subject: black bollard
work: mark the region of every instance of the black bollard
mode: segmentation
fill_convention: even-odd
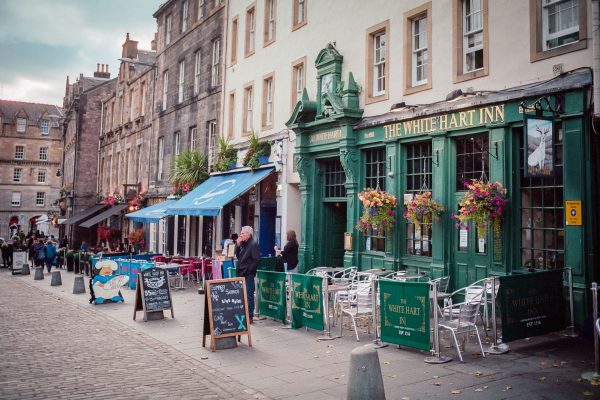
[[[22,264],[21,275],[30,275],[30,269],[28,264]]]
[[[36,267],[35,270],[34,280],[43,280],[44,278],[44,268],[42,267]]]
[[[55,270],[57,271],[53,271],[51,277],[51,286],[60,286],[62,285],[61,274],[60,270]]]
[[[83,276],[75,276],[73,290],[73,294],[77,294],[86,293],[85,287],[84,278]]]

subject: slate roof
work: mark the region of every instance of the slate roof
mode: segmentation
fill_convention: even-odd
[[[46,113],[50,116],[58,116],[62,117],[63,113],[63,109],[55,105],[25,102],[9,100],[0,100],[0,116],[2,116],[4,120],[14,122],[14,118],[18,114],[20,110],[24,110],[28,117],[28,121],[35,125],[39,124],[40,117]],[[54,123],[57,123],[57,119],[55,119]]]

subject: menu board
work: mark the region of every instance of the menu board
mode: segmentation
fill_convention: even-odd
[[[161,312],[165,310],[171,310],[172,317],[174,317],[173,312],[172,300],[169,288],[168,273],[166,270],[157,268],[151,268],[140,271],[138,275],[138,282],[136,292],[136,296],[134,316],[135,321],[135,311],[144,310],[144,319],[146,322],[148,313],[157,312]]]
[[[27,252],[21,251],[14,251],[13,253],[12,268],[12,274],[21,273],[22,267],[23,264],[27,264],[28,263],[27,256]]]
[[[204,327],[203,338],[203,346],[205,346],[205,340],[207,335],[211,335],[211,347],[212,351],[216,351],[216,341],[220,338],[231,336],[238,336],[242,334],[247,334],[248,338],[249,346],[251,346],[251,341],[249,325],[249,318],[247,306],[245,280],[244,278],[229,278],[231,279],[211,280],[206,282],[205,299]]]

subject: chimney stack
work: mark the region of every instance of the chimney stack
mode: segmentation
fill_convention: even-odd
[[[151,50],[153,51],[157,51],[157,32],[155,32],[153,40],[151,42]]]
[[[122,46],[122,58],[137,59],[138,55],[138,41],[131,40],[129,36],[129,33],[126,34],[126,39],[123,45]]]
[[[108,64],[102,64],[98,63],[97,66],[97,70],[94,74],[94,78],[97,78],[110,79],[110,74],[108,71]],[[106,65],[106,70],[105,68]]]

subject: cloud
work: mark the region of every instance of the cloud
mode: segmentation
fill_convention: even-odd
[[[156,27],[156,20],[151,16],[164,0],[21,0],[19,1],[0,1],[0,46],[3,56],[0,65],[0,97],[5,99],[10,98],[41,102],[41,98],[51,99],[50,104],[62,104],[66,75],[70,76],[72,83],[80,73],[90,77],[96,69],[96,63],[109,64],[113,78],[118,70],[117,66],[126,33],[129,32],[132,39],[138,40],[140,49],[149,49]],[[33,97],[23,99],[24,92]]]

